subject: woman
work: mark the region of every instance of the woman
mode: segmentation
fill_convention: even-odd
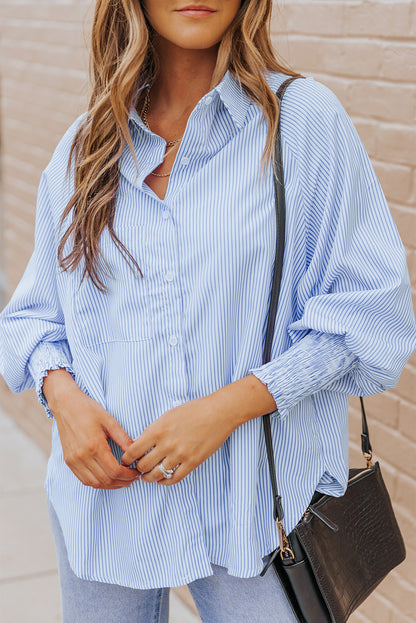
[[[36,216],[35,249],[16,291],[1,315],[1,372],[14,393],[33,387],[53,422],[52,447],[46,482],[58,555],[65,621],[167,621],[169,587],[188,584],[203,621],[295,621],[272,568],[261,578],[259,574],[278,541],[260,416],[270,412],[279,486],[285,511],[284,530],[291,532],[316,490],[338,497],[344,493],[348,474],[348,394],[367,395],[393,387],[416,344],[416,336],[404,250],[368,156],[346,112],[331,91],[311,78],[295,80],[283,99],[281,119],[287,205],[287,228],[283,279],[271,361],[261,365],[276,238],[272,153],[279,111],[275,91],[292,73],[274,58],[269,37],[270,0],[208,0],[204,6],[180,0],[97,0],[92,35],[93,91],[88,111],[77,119],[60,142],[41,177]]]

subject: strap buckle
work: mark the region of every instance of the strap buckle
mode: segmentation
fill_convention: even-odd
[[[276,494],[274,500],[274,519],[277,521],[282,521],[284,514],[282,502],[280,494]]]

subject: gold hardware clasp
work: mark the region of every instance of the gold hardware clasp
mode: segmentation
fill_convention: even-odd
[[[369,468],[373,467],[372,456],[373,456],[372,451],[367,452],[363,453],[364,457],[366,460],[367,464],[367,468]]]
[[[277,519],[276,522],[278,530],[279,535],[280,555],[283,560],[284,554],[289,554],[294,560],[294,554],[289,545],[289,542],[286,534],[284,530],[282,522]]]
[[[284,557],[284,554],[288,553],[294,561],[294,559],[295,557],[293,552],[288,546],[283,552],[281,549],[280,554],[282,561]]]

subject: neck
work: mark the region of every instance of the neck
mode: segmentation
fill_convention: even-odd
[[[152,109],[171,110],[189,108],[193,108],[199,100],[210,90],[213,72],[216,64],[218,47],[214,47],[207,50],[187,50],[174,45],[158,36],[154,42],[159,62],[159,71],[152,88]]]

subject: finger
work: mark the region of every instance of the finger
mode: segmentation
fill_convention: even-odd
[[[136,469],[127,467],[120,465],[112,453],[106,441],[98,453],[94,457],[96,464],[98,464],[103,473],[116,484],[126,485],[138,479],[138,474]]]
[[[120,465],[112,453],[105,434],[101,429],[95,434],[95,438],[89,440],[75,450],[65,459],[67,464],[77,476],[82,480],[82,476],[87,473],[91,472],[100,483],[108,486],[113,485],[120,485],[127,486],[137,479],[137,470],[131,469]]]
[[[115,418],[113,418],[110,414],[106,414],[105,419],[104,417],[103,427],[106,433],[111,439],[117,443],[124,452],[133,444],[133,440],[131,438]]]
[[[156,441],[153,437],[152,434],[145,429],[141,435],[126,449],[123,455],[121,460],[122,464],[127,465],[131,465],[135,461],[139,459],[145,455],[147,451],[156,445]]]
[[[111,486],[128,486],[135,480],[137,480],[137,471],[121,466],[111,452],[107,439],[104,433],[101,430],[92,442],[86,443],[74,453],[65,460],[67,464],[81,481],[92,486],[99,486],[103,488],[108,488]],[[93,479],[91,482],[91,473]]]
[[[99,474],[98,475],[92,470],[85,466],[84,465],[83,469],[72,470],[75,475],[80,481],[83,484],[97,489],[102,488],[116,489],[123,488],[119,485],[111,485],[107,487],[104,487]]]
[[[98,460],[95,460],[94,464],[90,465],[90,469],[99,484],[99,488],[106,489],[121,488],[125,488],[130,486],[134,480],[137,480],[137,471],[134,478],[128,481],[119,479],[106,471],[102,466]],[[129,471],[133,472],[136,470],[131,470]]]
[[[158,481],[158,484],[163,485],[167,485],[167,486],[176,484],[179,482],[189,474],[191,470],[190,467],[184,464],[180,464],[175,470],[173,475],[171,479],[164,478]]]
[[[141,458],[137,461],[136,465],[136,469],[141,472],[150,472],[155,467],[164,459],[166,455],[166,451],[163,451],[160,446],[155,446]]]
[[[141,479],[142,481],[149,482],[156,482],[161,480],[165,478],[165,477],[159,467],[160,462],[159,464],[155,466],[152,470],[147,472],[147,473],[142,474]]]

